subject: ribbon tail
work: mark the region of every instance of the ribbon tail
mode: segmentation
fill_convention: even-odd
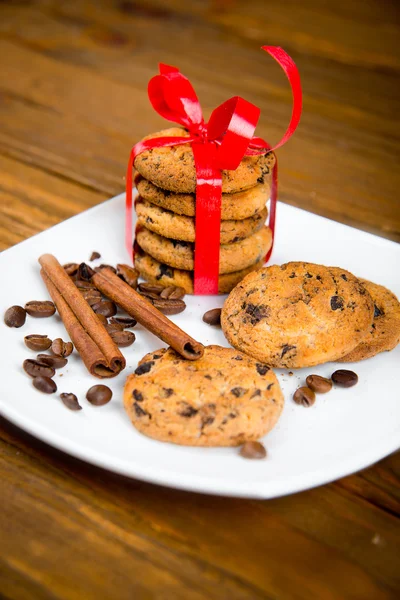
[[[275,235],[276,215],[276,211],[278,191],[278,164],[276,160],[272,173],[272,178],[270,198],[269,222],[268,224],[272,234],[272,239],[271,246],[265,258],[265,263],[269,260],[272,254],[274,245]]]
[[[194,270],[194,295],[218,294],[220,240],[220,227],[222,186],[221,171],[215,167],[215,145],[211,143],[195,143],[192,146],[195,161],[197,182],[196,189],[196,228]]]

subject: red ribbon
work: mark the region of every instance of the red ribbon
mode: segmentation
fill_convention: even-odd
[[[300,78],[296,65],[287,53],[280,47],[264,46],[262,48],[275,59],[285,72],[291,86],[293,98],[292,116],[288,127],[282,139],[272,147],[262,139],[253,136],[260,114],[259,108],[238,96],[226,101],[214,110],[206,125],[198,98],[189,80],[176,67],[160,64],[160,74],[151,79],[148,86],[149,99],[154,109],[163,117],[185,127],[189,133],[189,137],[161,137],[140,142],[131,149],[126,178],[126,244],[129,252],[132,256],[132,172],[136,156],[149,149],[190,143],[193,149],[196,171],[196,208],[195,223],[196,227],[194,273],[194,294],[218,294],[221,202],[222,188],[221,170],[236,170],[244,156],[264,154],[266,150],[272,151],[283,145],[293,134],[299,123],[302,107],[302,95]],[[267,261],[272,253],[274,238],[278,181],[278,171],[276,162],[272,175],[271,200],[269,218],[269,224],[272,234],[272,245],[266,257]]]

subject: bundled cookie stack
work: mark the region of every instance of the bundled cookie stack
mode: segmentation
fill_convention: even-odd
[[[195,203],[196,177],[193,153],[190,144],[156,148],[141,153],[135,160],[135,181],[139,194],[135,204],[138,226],[135,241],[135,265],[141,276],[148,281],[168,286],[175,285],[183,287],[187,293],[193,293],[194,248],[195,236]],[[271,230],[264,225],[268,215],[265,204],[269,197],[271,173],[275,160],[273,152],[262,156],[245,156],[236,171],[222,171],[222,191],[219,293],[229,292],[247,273],[261,267],[272,242]],[[187,132],[179,128],[171,128],[144,138],[188,136]]]

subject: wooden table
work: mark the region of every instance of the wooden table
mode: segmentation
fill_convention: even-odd
[[[281,45],[293,56],[301,72],[304,90],[304,114],[296,137],[280,151],[281,200],[395,240],[400,240],[399,182],[399,7],[396,2],[373,0],[301,0],[234,2],[159,0],[77,2],[2,0],[0,7],[0,189],[2,209],[0,243],[3,249],[123,191],[128,148],[143,135],[166,125],[149,106],[145,88],[159,61],[178,65],[193,81],[206,111],[237,93],[262,107],[259,134],[272,142],[279,138],[289,119],[291,99],[288,85],[280,69],[258,48],[262,43]],[[393,455],[365,471],[317,489],[267,502],[210,497],[164,489],[111,474],[53,450],[5,421],[1,430],[0,596],[9,599],[256,599],[261,598],[374,599],[398,597],[400,590],[399,556],[400,454]]]

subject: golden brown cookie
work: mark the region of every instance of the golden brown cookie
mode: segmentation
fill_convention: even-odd
[[[259,183],[255,186],[245,191],[233,194],[222,194],[221,207],[221,220],[241,220],[252,216],[263,210],[270,195],[270,186],[267,181],[263,184]],[[177,214],[193,217],[195,216],[195,194],[173,193],[162,189],[156,186],[149,181],[140,176],[135,178],[138,191],[140,196],[151,203],[171,211]]]
[[[272,235],[269,227],[263,227],[262,229],[245,239],[235,243],[220,245],[220,258],[219,271],[221,274],[228,273],[244,269],[253,264],[259,261],[267,254],[272,242]],[[194,266],[194,244],[178,240],[173,240],[154,233],[145,228],[141,228],[136,235],[136,242],[144,251],[160,262],[178,269],[189,270],[193,270]]]
[[[159,262],[138,248],[135,254],[135,266],[142,278],[151,283],[162,285],[166,287],[173,285],[183,287],[187,294],[193,294],[194,290],[193,285],[193,272],[183,270],[175,269]],[[245,269],[227,274],[220,275],[218,292],[221,294],[229,293],[248,273],[263,266],[264,259]]]
[[[344,269],[323,266],[309,263],[292,262],[279,266],[271,266],[250,274],[231,292],[222,310],[221,321],[223,332],[233,346],[259,360],[276,367],[299,368],[337,360],[352,350],[367,334],[373,321],[374,305],[370,295],[356,277]]]
[[[190,143],[175,146],[156,148],[144,151],[135,160],[134,167],[143,177],[162,189],[180,193],[194,193],[196,189],[196,176],[193,152]],[[232,171],[222,170],[222,192],[227,193],[233,193],[248,189],[264,181],[264,177],[270,174],[271,170],[275,163],[275,157],[272,151],[262,156],[245,156],[236,170]],[[153,139],[159,137],[189,137],[189,133],[183,129],[175,127],[146,136],[143,140]]]
[[[389,351],[395,348],[400,342],[400,303],[394,294],[389,290],[382,286],[363,279],[359,280],[371,296],[374,303],[374,318],[370,331],[354,349],[339,360],[339,362],[354,362],[364,360],[384,351]]]
[[[127,378],[124,390],[124,406],[133,424],[141,433],[160,441],[193,446],[237,446],[247,441],[257,440],[271,430],[279,419],[284,403],[283,395],[276,377],[270,368],[235,350],[214,345],[206,347],[202,358],[194,361],[185,360],[171,348],[158,350],[147,354],[140,362],[135,372]]]
[[[194,218],[176,214],[145,201],[139,198],[135,204],[138,224],[162,236],[179,240],[191,242],[195,242],[195,223]],[[223,244],[235,243],[247,237],[260,230],[263,226],[268,215],[268,208],[263,210],[252,217],[242,220],[231,220],[221,221],[221,225],[220,230],[221,234],[220,243]]]

